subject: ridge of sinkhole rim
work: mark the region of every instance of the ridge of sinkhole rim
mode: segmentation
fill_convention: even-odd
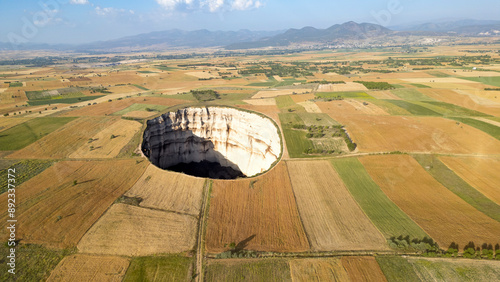
[[[268,171],[280,161],[283,153],[283,142],[280,129],[275,121],[263,114],[226,106],[190,106],[167,112],[147,121],[142,140],[141,151],[152,164],[162,169],[186,173],[193,176],[216,179],[235,179],[241,177],[255,177]]]

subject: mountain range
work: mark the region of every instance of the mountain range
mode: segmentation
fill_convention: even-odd
[[[184,31],[178,29],[152,32],[110,40],[78,45],[61,44],[55,45],[30,43],[14,46],[9,43],[0,43],[0,50],[55,50],[78,51],[123,51],[146,50],[160,50],[186,48],[221,47],[228,49],[244,49],[268,47],[284,47],[302,43],[335,44],[348,40],[352,41],[389,36],[406,36],[410,35],[425,36],[445,36],[449,35],[464,36],[500,36],[500,21],[459,20],[444,22],[426,23],[409,26],[395,26],[390,29],[377,24],[349,22],[334,25],[325,29],[319,29],[312,27],[306,27],[299,29],[292,29],[277,31],[252,31],[248,30],[230,31],[209,31],[205,29],[193,31]]]

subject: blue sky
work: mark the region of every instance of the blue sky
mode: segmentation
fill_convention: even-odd
[[[308,26],[319,28],[326,28],[334,24],[350,21],[376,23],[388,26],[444,19],[477,19],[500,20],[500,1],[496,0],[358,0],[301,1],[297,0],[146,0],[140,1],[110,0],[0,0],[0,43],[15,40],[41,43],[81,43],[119,38],[125,36],[176,28],[187,30],[205,29],[214,30],[236,30],[240,29],[263,30],[278,30]]]

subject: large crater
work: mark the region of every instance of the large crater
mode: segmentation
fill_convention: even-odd
[[[281,154],[281,144],[278,130],[271,120],[252,113],[224,107],[206,107],[202,108],[188,108],[166,113],[154,119],[147,121],[147,127],[143,136],[142,150],[145,155],[155,165],[163,169],[173,170],[196,176],[220,179],[231,179],[239,177],[250,177],[268,170]]]

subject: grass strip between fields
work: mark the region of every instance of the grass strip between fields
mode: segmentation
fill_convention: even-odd
[[[124,281],[188,281],[192,279],[189,277],[189,269],[192,259],[181,255],[171,255],[169,256],[141,257],[133,258],[123,280]]]
[[[331,163],[342,179],[348,189],[365,213],[386,238],[395,237],[402,235],[403,237],[408,235],[412,238],[419,238],[430,237],[395,204],[386,196],[380,188],[371,178],[363,166],[357,158],[344,158],[340,159],[332,159]]]
[[[478,120],[472,118],[458,117],[451,117],[449,118],[463,123],[476,128],[490,135],[499,140],[500,140],[500,127],[493,125],[489,123]]]
[[[443,115],[430,109],[426,107],[413,103],[407,101],[399,100],[384,100],[404,109],[414,115],[423,116],[441,116]]]
[[[430,173],[435,179],[452,192],[477,209],[486,215],[500,222],[500,206],[488,198],[471,186],[457,175],[435,156],[433,155],[415,155],[413,156],[420,165]]]

